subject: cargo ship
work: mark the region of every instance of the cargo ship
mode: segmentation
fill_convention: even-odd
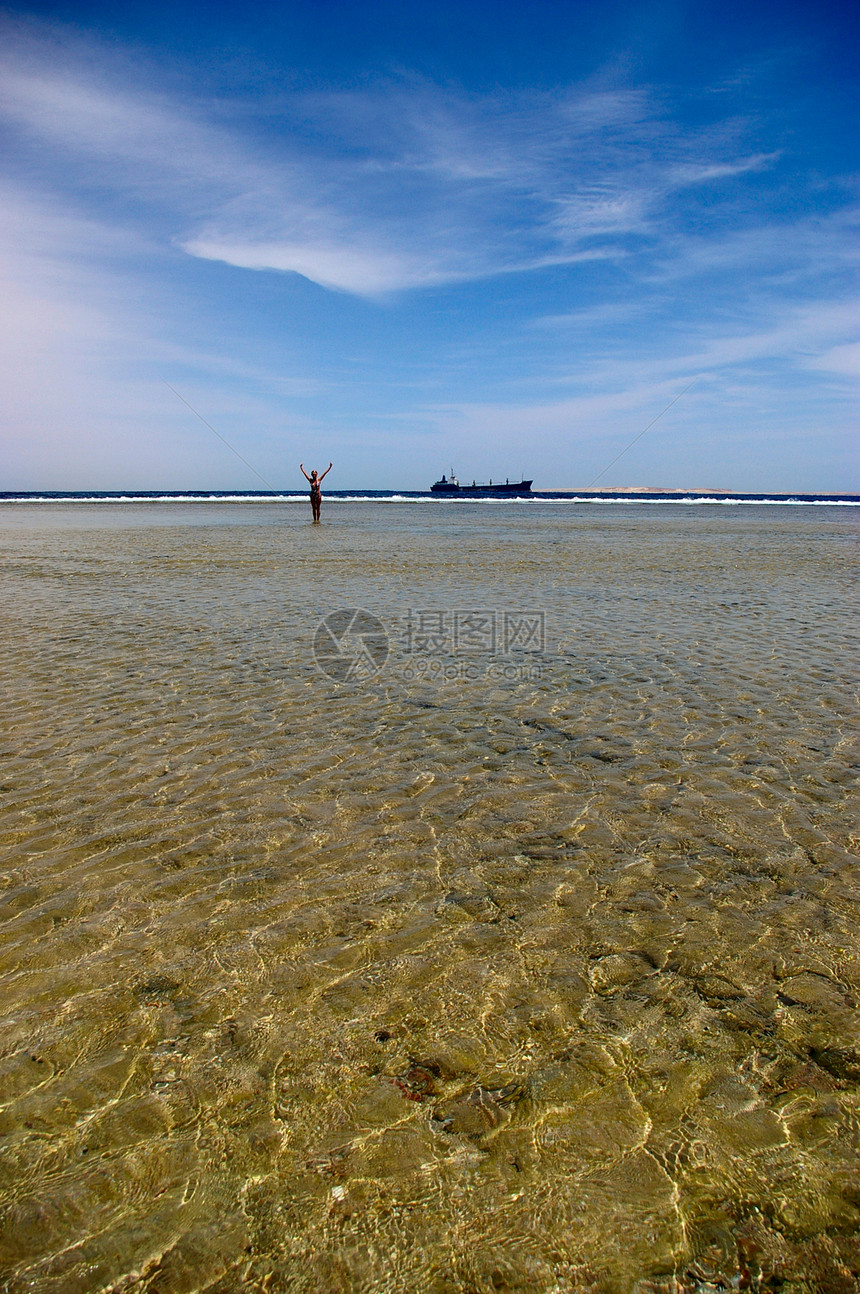
[[[531,494],[532,480],[522,480],[516,483],[507,480],[503,483],[495,483],[479,484],[474,481],[469,485],[461,485],[452,469],[450,475],[444,475],[430,487],[432,493],[459,497],[464,496],[513,497]]]

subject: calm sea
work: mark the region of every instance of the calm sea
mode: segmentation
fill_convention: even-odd
[[[326,491],[319,528],[306,505],[255,499],[6,502],[0,509],[0,562],[3,566],[0,965],[0,1269],[6,1294],[334,1292],[461,1294],[680,1294],[732,1288],[849,1291],[860,1267],[860,1042],[855,712],[857,508],[848,506],[637,503],[336,501]]]

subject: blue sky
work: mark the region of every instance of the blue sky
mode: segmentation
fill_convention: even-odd
[[[587,486],[685,386],[684,396],[600,480],[601,485],[860,492],[856,444],[860,351],[857,53],[860,23],[848,6],[745,3],[434,3],[422,10],[398,3],[264,3],[255,5],[61,4],[0,11],[0,193],[2,489],[257,488],[261,483],[168,389],[169,382],[276,488],[300,485],[298,465],[335,462],[331,488],[424,488],[452,464],[463,479],[530,475],[538,488]]]

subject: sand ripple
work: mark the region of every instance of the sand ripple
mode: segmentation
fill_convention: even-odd
[[[860,1271],[860,976],[851,657],[851,518],[837,510],[610,510],[530,510],[528,515],[345,506],[317,533],[286,509],[197,509],[194,525],[165,525],[165,509],[98,513],[98,526],[46,507],[37,521],[3,515],[3,654],[0,1128],[3,1288],[10,1294],[145,1291],[534,1291],[664,1294],[732,1287],[853,1290]],[[544,610],[546,654],[494,658],[441,655],[434,674],[404,652],[408,609]],[[338,686],[317,670],[310,650],[320,617],[344,606],[364,606],[387,625],[392,655],[377,677]]]

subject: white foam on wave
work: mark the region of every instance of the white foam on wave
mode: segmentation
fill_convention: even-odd
[[[125,495],[117,494],[101,496],[68,495],[44,496],[19,495],[0,498],[0,503],[31,504],[161,504],[236,503],[247,504],[262,503],[307,502],[307,495],[221,495]]]
[[[529,496],[495,498],[489,497],[440,497],[427,494],[412,496],[395,493],[389,495],[351,494],[329,494],[323,495],[326,505],[344,503],[381,503],[450,505],[457,504],[504,506],[517,505],[540,506],[596,505],[601,506],[670,505],[845,507],[860,506],[860,497],[826,498],[804,498],[793,496],[755,497],[740,495],[730,497],[699,495],[678,495],[670,497],[639,495],[571,495],[549,497],[536,493]],[[110,504],[248,504],[307,503],[308,494],[181,494],[148,495],[130,494],[90,495],[41,495],[20,493],[0,497],[0,504]]]
[[[677,504],[692,506],[701,504],[735,506],[743,505],[750,506],[860,506],[860,497],[809,499],[790,497],[757,498],[742,495],[734,497],[688,496],[654,497],[638,495],[620,496],[584,496],[546,497],[536,493],[529,496],[494,498],[418,496],[392,495],[324,495],[325,504],[365,502],[378,503],[430,504],[449,506],[453,503],[478,506],[541,505],[628,505],[635,504],[671,506]],[[307,497],[303,494],[298,501],[305,502]]]

